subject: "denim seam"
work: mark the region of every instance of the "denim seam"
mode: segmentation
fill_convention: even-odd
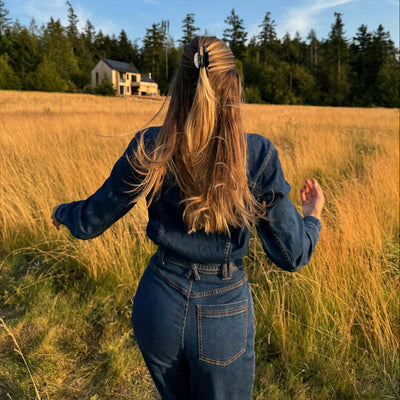
[[[157,237],[157,242],[160,243],[161,238],[165,231],[165,229],[164,224],[165,220],[163,212],[164,210],[162,201],[161,200],[157,203],[158,205],[158,209],[160,217],[160,221],[159,230]]]
[[[199,313],[200,315],[208,317],[219,316],[228,316],[238,314],[244,311],[247,307],[247,305],[236,309],[231,310],[211,311],[201,311],[200,309]]]
[[[125,208],[128,202],[127,200],[123,202],[122,202],[114,209],[112,213],[105,216],[103,222],[102,220],[102,224],[98,226],[96,230],[95,230],[91,233],[91,237],[93,235],[97,236],[101,233],[107,228],[114,222],[118,219],[117,217],[121,211]]]
[[[246,282],[247,280],[247,276],[246,276],[234,284],[228,286],[213,290],[196,293],[190,293],[190,297],[193,298],[200,298],[222,293],[227,291],[232,290],[240,286]]]
[[[271,225],[269,224],[267,224],[268,227],[273,239],[274,239],[278,246],[281,251],[281,253],[284,257],[288,264],[288,268],[292,268],[292,263],[289,255],[284,246],[282,242],[275,232],[273,230]],[[269,255],[273,262],[274,262],[274,259]]]
[[[206,316],[205,313],[201,311],[201,305],[197,305],[198,313],[197,312],[198,330],[198,339],[199,337],[198,343],[199,359],[213,365],[226,366],[228,365],[237,359],[243,354],[245,353],[246,349],[247,340],[248,316],[248,301],[246,298],[246,306],[239,309],[234,310],[234,313],[228,314],[229,311],[226,311],[225,314],[218,314],[221,316],[226,316],[239,314],[243,312],[245,313],[244,339],[243,342],[242,349],[237,353],[230,359],[226,361],[222,361],[214,360],[204,356],[203,353],[202,329],[201,320],[201,316]]]
[[[190,296],[189,298],[188,294],[186,297],[185,304],[183,312],[183,317],[180,332],[180,346],[182,350],[184,347],[184,334],[186,323],[189,305]],[[189,284],[187,292],[189,294],[191,290],[193,283],[193,281],[190,281]]]
[[[150,266],[155,273],[165,281],[165,282],[178,291],[186,297],[190,296],[189,295],[188,291],[184,289],[178,285],[168,279],[157,267],[150,263]]]
[[[257,172],[257,173],[254,177],[255,186],[257,186],[257,182],[259,178],[262,174],[267,166],[272,156],[273,151],[274,149],[274,145],[271,144],[271,145],[265,158],[263,163]]]

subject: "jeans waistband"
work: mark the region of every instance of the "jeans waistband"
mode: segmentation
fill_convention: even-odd
[[[231,275],[232,271],[239,269],[243,266],[243,260],[241,259],[233,260],[224,262],[223,260],[219,263],[215,263],[205,264],[196,262],[183,257],[164,247],[160,246],[157,251],[157,256],[162,265],[166,261],[187,269],[188,269],[186,276],[188,278],[193,277],[195,281],[200,279],[198,272],[221,272],[223,279],[231,279]]]

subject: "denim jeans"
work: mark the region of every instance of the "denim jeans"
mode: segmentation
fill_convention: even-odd
[[[246,274],[239,262],[222,265],[205,265],[190,263],[168,255],[163,255],[160,251],[152,257],[140,281],[133,303],[132,323],[136,339],[152,377],[163,400],[246,400],[251,398],[254,375],[254,342],[255,330],[252,298]]]

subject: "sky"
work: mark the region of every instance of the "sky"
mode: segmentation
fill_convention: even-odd
[[[123,28],[131,41],[138,39],[139,45],[146,34],[146,29],[163,20],[169,20],[169,33],[176,41],[182,37],[182,21],[188,13],[195,13],[195,26],[200,28],[199,34],[205,33],[222,38],[223,31],[227,26],[224,22],[234,8],[236,13],[243,21],[249,39],[258,33],[266,12],[271,12],[271,17],[275,20],[278,37],[282,38],[287,32],[294,36],[297,30],[304,39],[312,28],[316,31],[318,40],[327,38],[334,19],[334,12],[341,12],[347,39],[352,39],[361,23],[367,25],[369,31],[375,31],[380,23],[388,31],[397,48],[399,47],[399,0],[257,0],[253,1],[233,0],[201,0],[194,2],[186,0],[119,0],[115,2],[103,0],[70,0],[75,12],[79,19],[79,26],[82,30],[88,18],[97,30],[110,35],[118,35]],[[39,25],[48,22],[51,17],[61,20],[64,25],[68,25],[66,0],[3,0],[5,7],[9,12],[9,16],[14,22],[17,18],[22,25],[28,26],[33,16]]]

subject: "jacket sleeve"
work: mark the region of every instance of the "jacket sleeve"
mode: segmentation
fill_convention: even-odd
[[[140,177],[134,171],[130,165],[127,157],[132,156],[137,146],[135,137],[111,170],[110,175],[99,189],[85,200],[76,201],[61,204],[56,210],[54,217],[62,224],[67,226],[73,236],[79,239],[91,239],[101,234],[120,218],[126,214],[134,205],[132,195],[126,192],[133,189],[132,184],[136,184],[140,182]]]
[[[317,218],[309,216],[303,218],[299,213],[293,203],[288,196],[290,190],[290,186],[285,180],[278,153],[274,146],[271,144],[263,166],[256,182],[256,196],[260,202],[265,202],[266,206],[266,219],[259,219],[257,229],[265,252],[276,265],[285,270],[293,273],[309,262],[318,240],[321,227],[321,223]]]

